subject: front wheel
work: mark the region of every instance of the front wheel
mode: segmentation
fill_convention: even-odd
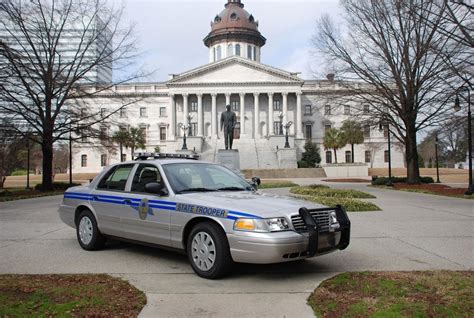
[[[187,243],[187,255],[193,269],[198,275],[204,278],[213,279],[222,277],[229,273],[233,264],[228,243],[227,238],[223,230],[216,224],[208,222],[197,224],[190,233]]]
[[[103,248],[105,244],[105,238],[100,232],[97,225],[96,219],[90,211],[86,210],[80,213],[76,229],[77,237],[79,243],[82,248],[89,251],[96,250]]]

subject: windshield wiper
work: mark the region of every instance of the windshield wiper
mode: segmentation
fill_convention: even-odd
[[[226,187],[218,188],[217,191],[247,191],[248,189],[249,188],[245,188],[232,186],[230,187]]]
[[[194,188],[190,188],[181,190],[176,192],[176,194],[180,194],[190,192],[209,192],[218,191],[215,189],[205,188],[201,187],[198,187]]]

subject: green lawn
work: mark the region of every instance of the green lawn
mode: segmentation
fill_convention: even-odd
[[[134,287],[124,280],[101,274],[97,275],[0,275],[0,317],[75,317],[79,316],[98,317],[114,317],[119,316],[136,317],[146,303],[145,294]]]
[[[340,274],[323,282],[308,298],[308,303],[313,309],[316,316],[321,317],[452,317],[474,317],[474,272],[436,271],[414,272],[357,272]]]

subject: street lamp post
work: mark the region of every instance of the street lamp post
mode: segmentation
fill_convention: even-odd
[[[30,145],[29,134],[27,137],[27,175],[26,173],[27,178],[26,189],[29,190],[30,188],[30,153]]]
[[[286,129],[285,138],[285,143],[284,148],[290,148],[289,141],[289,134],[288,136],[289,129],[293,123],[290,121],[288,122],[284,125],[285,131]]]
[[[72,185],[73,181],[72,170],[72,127],[70,124],[69,141],[69,185],[73,186]]]
[[[388,167],[389,177],[388,181],[386,185],[389,186],[393,186],[392,177],[391,157],[391,143],[390,128],[389,123],[387,120],[383,119],[382,120],[379,126],[379,130],[387,129],[387,136],[388,156]]]
[[[468,147],[469,179],[469,183],[467,191],[466,190],[465,195],[472,195],[474,191],[473,179],[473,175],[472,150],[472,127],[471,123],[472,119],[471,115],[470,94],[470,89],[467,87],[461,87],[458,91],[467,91],[468,95],[467,101],[468,107],[468,113],[467,117],[468,123]],[[460,102],[458,94],[456,96],[454,109],[457,111],[461,110]]]
[[[437,179],[436,183],[441,183],[439,177],[439,167],[438,150],[438,145],[439,143],[438,134],[436,134],[435,139],[435,153],[436,165]]]
[[[283,135],[283,118],[284,116],[282,112],[281,112],[278,117],[279,119],[279,135]]]

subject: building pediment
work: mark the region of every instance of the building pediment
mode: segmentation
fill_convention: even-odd
[[[233,56],[180,74],[175,75],[172,79],[167,82],[167,86],[194,85],[211,85],[228,84],[233,85],[241,83],[242,84],[297,84],[302,85],[303,81],[297,77],[297,73],[292,73],[272,67],[253,61],[248,60],[237,56]]]

